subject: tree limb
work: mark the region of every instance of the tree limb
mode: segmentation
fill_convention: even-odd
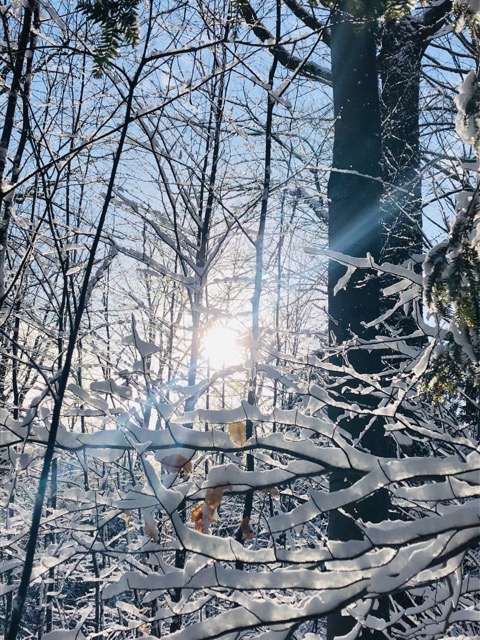
[[[308,27],[322,36],[322,41],[328,46],[330,46],[330,30],[317,18],[298,4],[296,0],[284,0],[285,4],[292,12],[299,19]]]
[[[330,72],[319,65],[311,61],[303,62],[302,59],[292,55],[284,46],[277,44],[273,44],[269,49],[272,53],[274,52],[278,61],[286,68],[293,71],[297,71],[300,68],[299,74],[314,81],[331,85],[331,76]],[[265,44],[275,40],[272,34],[263,24],[257,16],[253,8],[247,0],[239,0],[238,5],[239,9],[245,21],[259,39]]]

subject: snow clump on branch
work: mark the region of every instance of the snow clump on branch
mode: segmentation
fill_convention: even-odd
[[[466,26],[473,31],[480,22],[480,0],[454,0],[453,7],[453,13],[456,19],[455,31],[459,32]]]
[[[473,70],[471,70],[460,87],[458,95],[455,99],[455,103],[458,110],[456,121],[456,131],[462,141],[472,146],[477,154],[480,154],[480,82]]]

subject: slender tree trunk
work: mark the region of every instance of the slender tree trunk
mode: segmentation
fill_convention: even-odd
[[[192,340],[190,350],[190,359],[188,375],[188,387],[194,387],[197,381],[197,374],[201,345],[201,314],[200,307],[204,299],[207,270],[208,247],[215,202],[215,193],[217,178],[218,164],[220,159],[222,130],[224,111],[226,83],[224,73],[219,80],[214,82],[212,93],[212,106],[207,134],[207,142],[201,187],[200,202],[203,208],[204,188],[207,190],[205,209],[200,211],[199,217],[202,222],[198,230],[198,250],[196,258],[196,265],[198,269],[198,289],[193,293],[192,316]],[[184,568],[186,559],[186,553],[185,549],[178,549],[175,555],[175,568]],[[197,401],[197,393],[185,399],[185,412],[194,411]],[[181,615],[175,615],[170,625],[170,633],[180,630],[182,622]],[[222,66],[225,70],[226,60],[225,50],[221,59],[215,51],[215,68]],[[172,602],[179,602],[181,598],[181,589],[176,589],[172,596]],[[186,517],[186,506],[185,501],[179,507],[180,516],[184,521]],[[210,169],[207,174],[207,166],[211,156],[211,163]],[[228,34],[228,24],[225,31],[225,38]]]
[[[383,172],[386,188],[382,204],[382,239],[381,260],[401,265],[423,252],[421,153],[420,148],[420,82],[422,57],[431,36],[443,25],[452,3],[448,0],[442,5],[430,8],[421,18],[409,14],[396,22],[386,22],[383,31],[379,67],[382,84],[381,101],[382,114]],[[390,324],[406,336],[416,330],[416,322],[412,316],[407,316],[399,309],[390,320]],[[388,299],[382,302],[385,311],[390,303]],[[390,280],[385,277],[384,286],[390,284]]]
[[[0,141],[0,209],[1,213],[0,220],[0,307],[3,303],[6,289],[5,274],[7,254],[9,228],[12,212],[11,196],[6,197],[5,190],[8,186],[6,180],[9,147],[14,129],[14,124],[19,94],[23,97],[24,118],[20,144],[15,158],[11,184],[14,185],[18,176],[20,161],[27,135],[28,120],[29,116],[27,109],[29,91],[31,79],[24,76],[32,66],[35,37],[31,37],[32,23],[35,16],[36,20],[39,15],[37,1],[26,2],[22,20],[22,25],[16,45],[15,63],[13,70],[13,76],[9,92],[9,96],[5,112],[3,128]],[[27,51],[31,55],[27,58],[26,71],[24,67]]]
[[[386,195],[382,208],[383,237],[382,258],[399,264],[407,260],[415,253],[421,253],[423,244],[422,229],[419,124],[420,73],[423,44],[421,36],[420,24],[412,15],[395,22],[386,23],[382,40],[382,50],[380,60],[380,69],[382,84],[381,104],[382,108],[383,133],[384,177],[387,184]]]
[[[56,438],[60,424],[61,414],[74,354],[76,347],[84,312],[88,301],[90,280],[93,270],[98,248],[102,238],[102,232],[113,195],[115,182],[131,118],[133,97],[133,93],[138,77],[131,84],[130,91],[126,101],[124,121],[119,137],[118,145],[114,156],[104,202],[97,225],[97,231],[93,239],[82,285],[78,300],[77,311],[73,320],[73,324],[66,349],[63,364],[57,384],[57,393],[55,397],[48,440],[46,445],[43,463],[35,497],[31,524],[25,549],[25,558],[17,594],[13,602],[8,630],[6,636],[6,640],[16,640],[19,633],[32,572],[34,565],[34,560],[40,529],[42,515],[51,467],[55,451]]]
[[[382,240],[381,261],[402,264],[422,253],[423,245],[420,154],[419,108],[421,59],[423,50],[423,39],[421,35],[421,23],[412,16],[407,16],[396,22],[387,22],[384,29],[380,59],[380,72],[382,83],[381,104],[382,110],[385,195],[382,204]],[[417,327],[414,317],[400,308],[390,317],[389,324],[404,337],[413,334]],[[382,302],[382,312],[392,307],[397,299],[384,298]],[[384,277],[381,284],[386,287],[393,283],[392,277]],[[402,367],[402,359],[396,359],[397,366]],[[418,338],[413,342],[418,345]]]

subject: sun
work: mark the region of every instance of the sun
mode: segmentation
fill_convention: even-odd
[[[240,343],[240,339],[239,332],[229,327],[214,327],[206,331],[202,339],[202,353],[205,360],[209,362],[210,366],[215,369],[219,369],[239,364],[245,359],[244,347]]]

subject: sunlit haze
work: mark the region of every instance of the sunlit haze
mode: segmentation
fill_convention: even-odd
[[[228,327],[213,327],[205,333],[202,342],[202,351],[204,359],[209,362],[210,366],[214,369],[219,369],[241,363],[245,357],[245,350],[240,344],[238,332]]]

